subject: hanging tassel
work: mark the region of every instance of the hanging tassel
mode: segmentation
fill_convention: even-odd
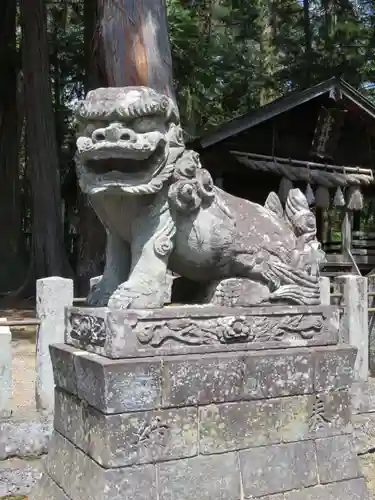
[[[290,190],[293,189],[293,184],[291,180],[286,177],[283,177],[280,183],[279,188],[278,194],[280,199],[282,203],[285,203],[288,196]]]
[[[363,209],[363,196],[362,194],[359,186],[350,186],[348,190],[348,195],[347,200],[348,198],[347,208],[352,211],[359,211]]]
[[[339,186],[336,191],[333,202],[333,205],[336,207],[344,207],[345,205],[345,199],[344,195],[340,186]]]
[[[324,209],[329,209],[330,205],[330,196],[329,189],[325,186],[319,185],[316,191],[315,196],[315,201],[316,207],[318,207]]]
[[[305,195],[307,201],[310,207],[311,206],[315,203],[315,198],[314,193],[311,187],[310,183],[308,183],[306,188]]]

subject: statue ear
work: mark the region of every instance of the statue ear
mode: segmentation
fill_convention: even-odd
[[[178,109],[173,100],[166,96],[164,96],[163,101],[163,103],[161,103],[161,108],[162,106],[165,110],[167,121],[176,125],[180,125],[180,118]]]

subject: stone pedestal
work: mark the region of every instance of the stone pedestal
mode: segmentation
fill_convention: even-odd
[[[56,384],[54,433],[41,482],[31,496],[32,500],[229,500],[252,499],[275,500],[365,500],[370,498],[351,441],[350,389],[356,353],[354,348],[338,344],[338,313],[333,307],[267,307],[243,309],[202,307],[169,307],[159,311],[130,311],[114,313],[104,309],[69,309],[67,313],[66,344],[51,346],[51,353]]]

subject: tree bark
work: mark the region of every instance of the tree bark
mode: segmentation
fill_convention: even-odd
[[[47,24],[44,0],[20,0],[23,43],[23,66],[25,90],[25,103],[27,150],[26,150],[32,195],[32,218],[33,222],[32,249],[32,273],[29,274],[34,278],[40,278],[48,276],[62,276],[68,274],[69,270],[63,242],[63,228],[58,155],[55,125],[49,76],[49,67],[47,37]]]
[[[100,86],[101,84],[98,69],[98,64],[96,60],[96,34],[98,19],[98,0],[84,0],[84,29],[85,73],[85,91],[87,92]]]
[[[101,85],[108,86],[147,86],[174,99],[172,72],[172,61],[168,33],[165,0],[98,0],[98,21],[95,42]]]
[[[7,292],[18,286],[24,277],[25,269],[24,255],[22,255],[22,226],[20,176],[19,161],[20,140],[23,118],[22,110],[18,106],[19,93],[18,86],[19,62],[19,54],[16,47],[16,2],[12,0],[4,0],[2,15],[0,19],[0,65],[1,69],[0,88],[0,224],[2,235],[0,249],[0,292]]]

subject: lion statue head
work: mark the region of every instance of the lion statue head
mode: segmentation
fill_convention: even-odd
[[[171,99],[146,87],[126,87],[122,88],[99,88],[88,93],[85,100],[80,102],[76,110],[78,126],[77,151],[76,156],[77,172],[81,188],[87,195],[94,195],[98,193],[127,194],[147,194],[156,193],[173,174],[175,162],[184,152],[183,134],[176,105]]]

